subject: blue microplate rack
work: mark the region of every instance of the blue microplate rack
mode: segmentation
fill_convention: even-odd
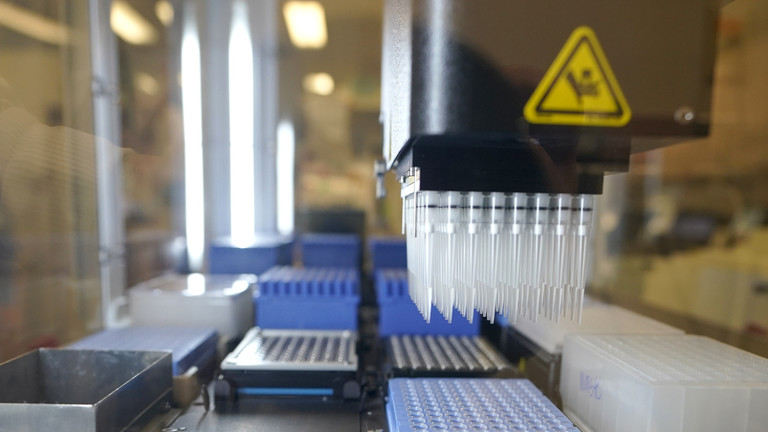
[[[106,330],[84,338],[67,347],[71,349],[97,350],[138,351],[172,351],[173,376],[177,376],[183,374],[193,366],[203,369],[216,358],[218,336],[215,330],[207,328],[167,327],[160,327],[149,326],[145,327],[134,327]]]
[[[409,296],[407,276],[407,269],[384,269],[375,272],[375,285],[379,307],[379,335],[383,337],[402,334],[423,335],[458,335],[475,336],[480,333],[481,318],[479,314],[475,312],[472,324],[458,312],[453,314],[452,322],[448,322],[437,309],[433,306],[430,323],[427,323]]]
[[[305,267],[347,267],[360,268],[360,237],[354,234],[303,234],[300,238],[302,262]]]
[[[215,240],[210,247],[209,262],[209,273],[214,274],[260,274],[275,266],[282,265],[288,265],[292,263],[293,240],[289,236],[271,235],[258,235],[252,243],[245,245],[236,245],[228,237]]]
[[[254,295],[255,309],[255,326],[269,329],[357,330],[357,310],[360,300],[360,274],[355,268],[310,268],[276,267],[261,275],[259,282],[259,291]]]
[[[524,379],[419,378],[397,378],[389,380],[389,398],[386,408],[390,432],[483,430],[494,431],[550,431],[579,432],[572,422],[529,381]]]
[[[407,262],[406,239],[402,237],[371,237],[368,242],[373,272],[383,269],[390,268],[407,268]]]

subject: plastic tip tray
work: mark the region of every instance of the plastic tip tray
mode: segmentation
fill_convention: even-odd
[[[230,238],[216,239],[210,247],[209,270],[211,274],[261,274],[276,265],[289,265],[292,261],[293,241],[290,237],[259,235],[251,245],[235,245]]]
[[[277,267],[270,270],[261,277],[258,295],[254,298],[255,304],[255,325],[263,328],[282,329],[315,329],[338,330],[355,329],[357,325],[357,307],[359,303],[359,274],[356,270],[348,268],[307,268]]]
[[[325,267],[332,266],[357,268],[360,264],[360,240],[359,236],[352,234],[304,234],[301,238],[301,245],[302,259],[304,266],[311,267]]]
[[[407,268],[406,238],[402,237],[389,238],[383,237],[375,237],[369,239],[369,248],[373,270],[379,270],[389,268]]]
[[[359,275],[356,270],[345,268],[310,268],[274,267],[260,277],[259,296],[288,296],[321,297],[325,296],[336,297],[359,297]]]
[[[597,432],[619,430],[631,432],[665,431],[678,432],[747,432],[768,430],[768,360],[705,337],[689,335],[591,335],[567,337],[565,341],[562,364],[561,391],[565,410],[586,430]]]
[[[87,350],[142,351],[172,351],[173,375],[181,375],[193,366],[200,366],[215,356],[218,336],[215,330],[207,328],[165,327],[148,326],[106,330],[80,340],[72,344],[67,348]]]
[[[480,331],[480,322],[479,315],[476,311],[468,319],[456,313],[450,322],[441,315],[434,306],[430,322],[427,322],[411,299],[409,293],[407,269],[384,269],[375,272],[375,281],[378,301],[380,306],[379,325],[379,335],[384,336],[404,334],[445,335],[477,335]]]
[[[389,301],[397,301],[405,299],[409,300],[409,296],[407,276],[407,269],[386,269],[377,271],[375,277],[377,292],[377,298],[380,303],[385,303]]]
[[[502,431],[578,431],[568,418],[553,405],[530,381],[522,379],[413,378],[397,378],[389,381],[389,401],[386,407],[390,432],[427,431],[497,430]]]

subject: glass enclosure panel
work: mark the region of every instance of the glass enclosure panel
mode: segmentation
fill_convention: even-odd
[[[606,177],[606,192],[603,197],[595,266],[594,292],[697,333],[707,334],[766,356],[768,350],[768,137],[768,3],[758,0],[745,0],[730,3],[722,9],[718,37],[718,57],[715,69],[710,137],[633,156],[629,174]]]
[[[197,124],[205,175],[205,213],[200,235],[208,241],[232,232],[230,104],[230,50],[235,10],[247,10],[253,57],[253,179],[256,191],[275,176],[277,196],[254,194],[254,228],[271,225],[277,212],[277,228],[291,230],[280,213],[289,190],[295,190],[296,223],[301,230],[302,215],[317,216],[330,209],[364,216],[361,232],[398,235],[401,227],[400,189],[393,175],[387,174],[388,198],[376,201],[372,162],[381,156],[382,130],[378,122],[381,87],[382,0],[321,0],[327,31],[326,39],[309,48],[300,46],[290,37],[283,0],[111,1],[138,21],[147,34],[139,40],[118,32],[123,195],[127,287],[174,268],[174,240],[185,233],[184,137],[181,64],[184,23],[195,21],[201,121]],[[740,0],[726,4],[721,13],[710,137],[633,156],[630,173],[607,176],[596,226],[594,267],[589,292],[695,333],[702,333],[768,356],[768,227],[768,3],[762,0]],[[98,228],[94,146],[114,144],[94,137],[87,1],[0,0],[0,360],[35,347],[68,342],[100,327]],[[277,76],[272,78],[274,60],[278,62]]]
[[[122,145],[127,151],[123,161],[123,177],[126,241],[126,286],[130,287],[173,268],[174,259],[178,253],[173,247],[175,238],[184,233],[178,230],[181,225],[173,212],[182,205],[183,189],[183,133],[180,94],[179,54],[182,11],[180,7],[175,8],[170,1],[139,0],[113,2],[113,13],[124,14],[144,30],[136,36],[125,32],[114,19],[112,26],[117,35],[121,101],[121,131]]]
[[[324,8],[327,24],[327,43],[319,49],[301,49],[292,44],[286,26],[286,18],[281,15],[281,62],[280,66],[281,88],[281,112],[294,119],[296,130],[296,204],[300,225],[303,213],[308,217],[317,216],[325,210],[356,211],[365,213],[365,225],[368,232],[399,234],[401,210],[398,184],[391,176],[387,176],[390,192],[385,200],[377,201],[374,196],[375,186],[373,171],[373,161],[381,157],[382,127],[379,122],[383,1],[349,2],[338,0],[320,1]]]
[[[36,0],[0,2],[0,361],[33,348],[68,342],[101,326],[98,254],[95,160],[94,151],[96,145],[113,145],[99,140],[92,135],[92,115],[87,1]]]

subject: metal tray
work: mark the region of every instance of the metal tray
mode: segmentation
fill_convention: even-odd
[[[221,366],[222,370],[291,370],[314,371],[356,371],[359,363],[355,350],[357,334],[351,331],[303,330],[278,330],[262,329],[257,327],[250,330],[235,350],[225,358]]]
[[[360,384],[357,379],[358,359],[356,351],[357,333],[350,331],[303,330],[270,330],[256,327],[250,330],[235,350],[225,358],[221,365],[221,379],[217,381],[216,397],[234,398],[236,394],[259,396],[334,396],[348,399],[360,397]]]
[[[488,376],[511,377],[515,375],[515,371],[502,355],[495,350],[490,344],[481,337],[432,335],[393,335],[386,339],[386,345],[392,366],[392,375],[398,376]]]
[[[171,399],[172,379],[172,365],[170,352],[74,350],[68,349],[38,349],[0,365],[0,432],[59,430],[87,432],[124,431],[137,426],[156,412],[160,412]]]

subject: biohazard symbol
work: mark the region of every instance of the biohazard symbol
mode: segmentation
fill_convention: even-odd
[[[612,70],[594,32],[588,27],[583,26],[574,30],[528,101],[524,109],[524,116],[531,123],[565,125],[620,127],[625,125],[631,120],[631,111]]]

